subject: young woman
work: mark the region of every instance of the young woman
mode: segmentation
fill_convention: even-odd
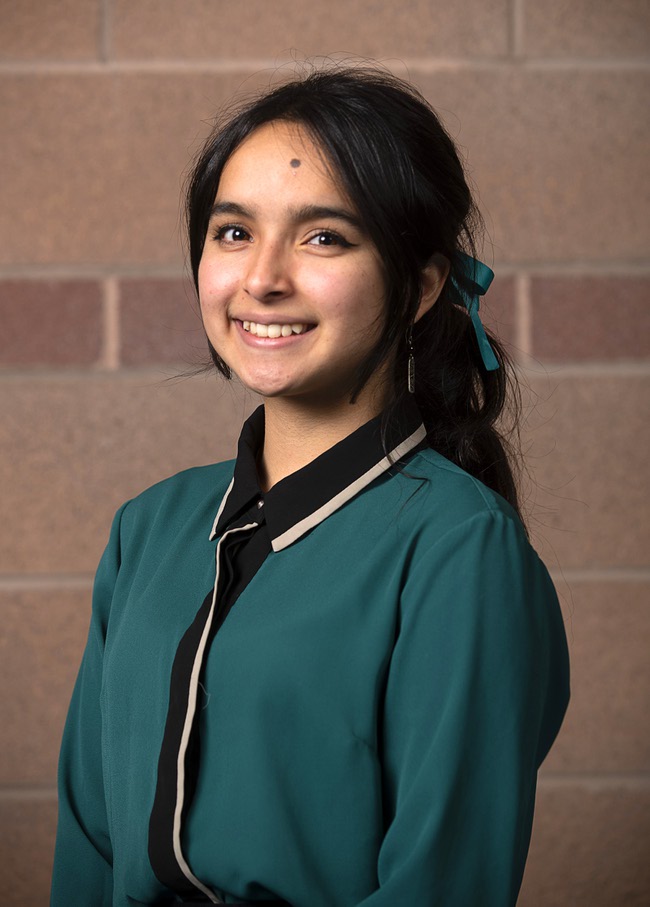
[[[185,471],[149,489],[119,509],[96,579],[89,639],[66,726],[60,765],[60,812],[52,898],[55,907],[272,902],[297,907],[506,907],[517,899],[531,831],[537,770],[558,732],[568,700],[568,661],[561,614],[549,576],[526,538],[505,443],[494,426],[506,403],[508,361],[497,342],[484,335],[477,301],[492,273],[472,256],[475,211],[454,145],[421,95],[397,79],[373,70],[332,70],[287,83],[236,112],[209,140],[190,179],[188,211],[191,261],[213,362],[225,376],[235,375],[264,401],[243,427],[236,461]]]

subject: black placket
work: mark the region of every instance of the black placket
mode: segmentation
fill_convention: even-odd
[[[195,720],[198,693],[211,643],[240,594],[271,551],[270,539],[265,525],[263,501],[260,497],[221,537],[215,550],[216,576],[214,588],[208,592],[192,623],[180,640],[171,671],[169,708],[159,758],[156,790],[149,826],[149,858],[154,872],[161,882],[184,899],[203,895],[211,903],[221,903],[219,897],[193,875],[183,853],[181,833],[193,798],[200,768],[200,739],[199,722]]]

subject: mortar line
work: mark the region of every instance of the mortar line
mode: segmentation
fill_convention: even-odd
[[[513,57],[522,62],[525,55],[525,11],[524,4],[525,0],[513,0],[511,12],[512,18]]]
[[[117,278],[113,276],[105,279],[103,283],[104,294],[103,305],[103,344],[102,368],[111,371],[116,371],[120,365],[120,307],[119,288]]]
[[[616,787],[624,787],[636,789],[643,788],[650,788],[650,774],[643,772],[634,772],[630,773],[620,772],[548,772],[542,771],[539,776],[538,787],[561,788],[572,786],[587,787],[594,789],[604,789]]]
[[[564,581],[569,584],[574,583],[607,582],[612,583],[626,583],[637,582],[641,583],[650,581],[650,567],[610,567],[596,568],[566,568],[561,570],[553,568],[548,569],[553,581]]]
[[[650,360],[617,360],[613,361],[601,360],[592,360],[588,362],[553,362],[538,360],[530,361],[530,357],[527,362],[518,364],[517,370],[527,379],[540,378],[556,380],[574,378],[642,377],[650,375]]]
[[[108,370],[104,368],[83,368],[75,365],[69,368],[35,367],[21,369],[15,368],[0,369],[0,383],[4,382],[9,383],[30,380],[49,382],[76,383],[81,379],[85,382],[92,381],[112,381],[126,375],[130,381],[137,380],[142,382],[141,386],[162,387],[173,379],[191,380],[187,377],[188,362],[166,363],[162,362],[154,365],[127,367],[123,366],[116,370]],[[205,375],[198,374],[196,379],[213,380],[213,373]]]
[[[34,786],[16,787],[4,786],[0,787],[0,801],[6,802],[11,801],[29,800],[33,801],[46,800],[57,800],[57,790],[55,785],[44,785],[42,786]]]
[[[509,58],[514,58],[515,54],[514,27],[514,6],[517,0],[508,0],[506,11],[506,53]]]
[[[531,283],[530,276],[525,273],[519,273],[515,279],[515,300],[517,317],[516,344],[518,349],[526,356],[532,355],[532,320]]]
[[[105,64],[109,62],[111,58],[111,44],[110,25],[111,19],[110,0],[101,0],[100,5],[100,60]]]
[[[48,589],[87,589],[92,588],[93,580],[93,573],[67,574],[29,574],[10,574],[0,575],[0,592],[25,591]]]
[[[271,75],[282,72],[290,61],[232,59],[214,60],[209,59],[183,60],[162,58],[153,60],[117,60],[111,58],[106,61],[6,61],[0,63],[0,75],[44,75],[123,74],[188,74],[240,75],[244,79],[264,73]],[[529,71],[596,71],[645,72],[650,70],[650,60],[645,58],[524,58],[492,57],[408,58],[392,59],[384,63],[389,70],[408,69],[410,73],[425,75],[447,72],[471,72],[524,70]]]
[[[119,263],[102,265],[81,263],[77,264],[45,264],[33,263],[35,264],[0,265],[0,279],[14,279],[21,278],[27,280],[51,279],[55,278],[63,280],[72,279],[96,280],[100,281],[112,277],[119,279],[135,277],[150,278],[180,278],[187,277],[187,271],[182,264],[158,265],[126,265]]]

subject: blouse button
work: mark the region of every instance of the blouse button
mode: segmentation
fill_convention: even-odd
[[[257,503],[257,508],[260,509],[264,506],[264,502],[261,498]]]

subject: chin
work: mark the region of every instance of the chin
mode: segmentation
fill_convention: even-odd
[[[265,398],[274,398],[284,396],[291,396],[298,391],[292,388],[286,381],[270,379],[237,374],[242,384],[251,392]]]

